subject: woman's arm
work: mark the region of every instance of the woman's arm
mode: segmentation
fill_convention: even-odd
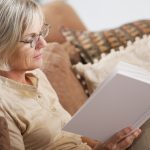
[[[16,125],[14,121],[13,120],[3,108],[4,107],[0,107],[0,117],[4,117],[8,125],[8,129],[10,142],[10,149],[13,150],[25,150],[24,141],[23,143],[23,138],[19,129]]]
[[[6,121],[4,117],[0,117],[0,149],[3,150],[10,150],[10,140],[8,130],[8,126]]]
[[[88,137],[82,136],[81,138],[83,143],[87,143],[87,145],[89,145],[92,149],[95,148],[96,145],[102,143],[100,141],[94,140]]]

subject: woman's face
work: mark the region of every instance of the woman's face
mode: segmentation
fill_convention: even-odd
[[[34,25],[33,25],[26,31],[25,32],[22,39],[22,42],[18,42],[18,44],[16,48],[16,53],[12,57],[9,62],[10,66],[12,69],[13,70],[18,70],[23,71],[32,70],[41,67],[42,63],[42,57],[43,49],[46,45],[47,44],[43,37],[38,35],[40,34],[42,29],[43,29],[43,25],[41,25],[41,23],[39,19],[35,19],[33,22]],[[32,41],[36,38],[36,42],[32,43],[31,42]]]

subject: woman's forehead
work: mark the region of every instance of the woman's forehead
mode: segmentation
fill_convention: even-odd
[[[32,24],[28,26],[28,27],[24,33],[24,36],[29,35],[33,33],[35,33],[39,34],[39,32],[40,32],[43,25],[43,21],[38,18],[35,18],[32,22]]]

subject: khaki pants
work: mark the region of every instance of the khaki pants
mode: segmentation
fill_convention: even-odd
[[[127,149],[130,150],[150,150],[150,119],[140,128],[142,129],[142,133],[140,137],[134,142],[130,148]]]

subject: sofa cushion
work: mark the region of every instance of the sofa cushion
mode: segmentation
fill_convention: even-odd
[[[43,68],[42,68],[53,87],[58,95],[60,102],[65,109],[72,115],[80,108],[82,104],[86,101],[87,97],[82,86],[79,81],[74,74],[72,70],[72,69],[68,54],[66,52],[62,47],[63,46],[56,44],[58,43],[52,43],[48,45],[44,52],[44,63]]]
[[[87,29],[83,23],[80,18],[75,11],[66,1],[62,0],[56,0],[48,4],[42,5],[42,9],[44,13],[45,17],[46,24],[47,23],[51,25],[51,29],[50,34],[46,37],[47,42],[57,42],[61,43],[65,41],[62,35],[61,34],[60,30],[62,26],[66,26],[71,28],[74,29],[82,31]]]
[[[61,45],[68,54],[71,62],[73,64],[75,64],[81,61],[80,54],[80,50],[72,45],[70,42],[65,42],[61,44]]]
[[[150,33],[150,20],[140,20],[142,21],[138,21],[126,24],[114,29],[107,30],[103,31],[89,32],[91,31],[80,31],[72,29],[67,27],[62,29],[62,33],[66,40],[66,41],[70,42],[73,46],[78,48],[80,50],[80,54],[83,63],[87,63],[89,62],[94,63],[94,60],[101,59],[101,55],[104,53],[107,54],[112,50],[110,49],[115,49],[117,52],[122,46],[126,48],[128,41],[134,42],[136,38],[137,37],[141,37],[144,35],[149,35]]]

